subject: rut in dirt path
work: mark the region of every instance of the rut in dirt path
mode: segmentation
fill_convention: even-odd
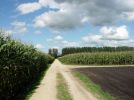
[[[56,77],[58,72],[60,72],[63,76],[63,77],[67,83],[69,90],[71,97],[72,95],[73,100],[97,100],[96,97],[93,96],[90,92],[85,89],[85,87],[80,84],[78,80],[76,80],[76,79],[72,74],[69,68],[66,66],[62,64],[56,59],[49,69],[44,77],[44,78],[41,82],[41,83],[35,91],[29,100],[57,100],[57,91],[56,87],[57,81]]]
[[[62,64],[57,60],[58,61],[56,61],[58,65],[60,68],[59,67],[60,71],[60,72],[63,76],[67,83],[69,90],[70,93],[73,99],[74,100],[97,100],[97,98],[91,93],[86,89],[85,88],[81,83],[80,85],[80,82],[72,75],[71,71],[67,66]]]

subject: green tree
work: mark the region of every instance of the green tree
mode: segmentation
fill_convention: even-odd
[[[56,58],[58,57],[58,49],[54,48],[50,48],[48,51],[49,55],[50,55]]]

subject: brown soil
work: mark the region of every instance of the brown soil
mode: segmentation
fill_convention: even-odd
[[[107,67],[103,67],[99,68],[100,67],[96,67],[94,68],[75,68],[74,70],[78,71],[86,75],[95,83],[99,85],[100,85],[103,90],[108,92],[115,97],[116,97],[117,100],[134,100],[134,67],[109,67],[111,68]]]

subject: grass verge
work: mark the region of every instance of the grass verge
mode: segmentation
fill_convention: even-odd
[[[16,97],[14,100],[29,100],[32,94],[33,94],[40,84],[41,81],[44,77],[48,69],[51,65],[50,63],[47,67],[47,70],[42,71],[36,80],[35,80],[31,83],[32,84],[28,86],[30,87],[28,87],[24,90],[22,90],[22,92],[17,96]]]
[[[100,86],[96,84],[92,81],[90,80],[92,79],[88,79],[90,78],[85,75],[81,73],[76,71],[76,72],[73,73],[75,77],[76,77],[80,80],[81,80],[85,87],[90,91],[100,100],[115,100],[115,98],[108,93],[103,91]]]
[[[72,100],[72,99],[68,91],[68,87],[63,77],[59,72],[57,75],[57,96],[58,100]]]

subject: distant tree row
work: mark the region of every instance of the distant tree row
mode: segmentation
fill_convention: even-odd
[[[57,58],[58,54],[58,49],[53,48],[53,49],[50,48],[48,52],[49,54],[50,55],[56,58]]]
[[[87,52],[109,52],[122,51],[134,51],[134,47],[131,47],[123,46],[121,47],[77,47],[63,48],[62,51],[62,55],[70,54],[74,53]]]

